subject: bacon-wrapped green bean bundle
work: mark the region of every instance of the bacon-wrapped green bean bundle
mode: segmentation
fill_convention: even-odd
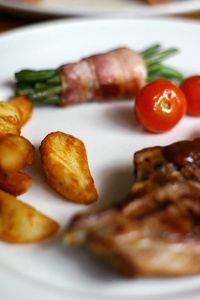
[[[124,47],[112,50],[108,52],[93,55],[83,59],[76,63],[69,63],[61,66],[56,70],[48,70],[40,71],[24,70],[15,74],[17,81],[16,95],[28,95],[32,102],[36,104],[54,103],[63,106],[80,103],[88,101],[110,101],[122,99],[133,99],[137,92],[144,86],[146,82],[159,78],[175,79],[180,81],[184,78],[179,72],[159,64],[162,60],[172,54],[176,53],[177,49],[171,49],[161,52],[159,51],[160,45],[155,45],[140,53],[135,52],[128,48]]]

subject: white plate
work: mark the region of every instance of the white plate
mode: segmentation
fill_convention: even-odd
[[[38,14],[36,15],[66,16],[76,15],[83,16],[128,16],[132,17],[151,16],[172,14],[181,13],[192,12],[200,9],[200,0],[173,0],[172,2],[153,6],[148,5],[145,1],[141,0],[44,0],[39,3],[35,4],[27,3],[25,1],[15,0],[0,0],[0,8],[10,11],[21,13],[28,13],[33,15]]]
[[[200,276],[194,276],[183,278],[161,278],[129,280],[122,278],[105,265],[95,259],[84,250],[80,249],[68,249],[61,244],[63,232],[68,221],[76,212],[85,209],[83,205],[78,205],[65,201],[46,184],[40,161],[39,146],[43,138],[50,132],[60,130],[80,138],[85,144],[88,156],[91,172],[94,178],[99,195],[99,202],[123,198],[130,189],[133,179],[132,174],[133,170],[132,161],[134,152],[144,147],[156,145],[165,145],[181,139],[191,139],[200,135],[200,118],[184,117],[174,129],[164,134],[153,135],[144,131],[134,118],[133,113],[133,101],[121,101],[106,104],[88,103],[67,108],[51,107],[35,107],[32,119],[22,128],[22,135],[29,139],[36,148],[34,166],[25,169],[33,177],[34,183],[30,190],[19,198],[55,219],[62,225],[59,235],[53,239],[38,244],[22,245],[11,245],[0,241],[0,298],[8,300],[13,299],[19,300],[48,299],[64,300],[83,299],[101,300],[153,299],[174,299],[176,294],[176,299],[197,299],[200,285]],[[166,48],[173,46],[179,47],[180,53],[167,61],[168,65],[178,68],[187,76],[200,72],[199,50],[200,46],[200,25],[195,22],[181,22],[177,20],[113,20],[57,21],[16,30],[0,36],[0,53],[1,61],[0,84],[0,100],[7,100],[13,96],[14,73],[22,69],[32,69],[55,68],[64,63],[77,61],[83,57],[124,45],[139,51],[146,47],[158,42]]]

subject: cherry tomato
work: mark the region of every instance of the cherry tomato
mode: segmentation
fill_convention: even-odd
[[[167,131],[173,128],[180,120],[186,112],[187,106],[186,98],[180,88],[171,82],[163,79],[153,81],[144,86],[136,96],[135,105],[135,111],[138,119],[141,124],[149,131],[155,133],[159,133]]]
[[[181,88],[183,92],[185,95],[187,102],[187,113],[194,116],[200,116],[200,76],[198,75],[194,76],[191,76],[184,80],[181,86]]]

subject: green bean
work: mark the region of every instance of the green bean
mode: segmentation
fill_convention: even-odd
[[[32,84],[28,84],[23,82],[19,82],[18,84],[17,82],[16,95],[16,96],[25,95],[27,95],[33,92],[34,92],[34,88]]]
[[[158,53],[155,54],[150,57],[146,58],[148,59],[143,59],[145,60],[145,64],[146,64],[148,70],[148,66],[152,65],[151,64],[160,62],[164,59],[172,55],[172,54],[176,54],[178,51],[177,49],[173,48],[171,49],[169,49],[165,51]]]
[[[42,70],[38,71],[28,70],[23,70],[15,74],[15,78],[19,81],[26,82],[35,82],[47,80],[58,74],[57,70]]]
[[[61,97],[58,95],[47,96],[42,98],[38,98],[32,95],[30,95],[30,99],[34,105],[42,105],[51,104],[49,105],[54,104],[59,104],[61,101]]]
[[[154,63],[150,65],[149,64],[148,71],[148,75],[150,73],[154,73],[158,71],[159,69],[160,71],[161,65],[160,63]]]
[[[61,87],[59,86],[54,86],[44,89],[40,90],[30,94],[31,95],[31,99],[41,99],[49,97],[55,95],[60,94],[61,91]]]
[[[59,73],[54,76],[50,78],[46,81],[48,84],[57,84],[61,83],[61,82],[60,78]]]
[[[170,67],[165,66],[161,65],[160,69],[156,72],[162,76],[172,78],[176,78],[182,81],[184,78],[182,74],[178,71]]]
[[[141,55],[143,59],[150,57],[154,54],[158,52],[160,48],[160,45],[158,44],[154,45],[152,47],[148,48],[145,50],[141,52],[140,51],[140,55]]]

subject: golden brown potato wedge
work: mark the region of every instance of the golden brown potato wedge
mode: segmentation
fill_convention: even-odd
[[[11,194],[15,196],[21,195],[28,191],[31,186],[32,186],[33,180],[29,175],[20,171],[15,172],[10,174],[5,174],[1,172],[0,173],[0,189]]]
[[[1,206],[0,215],[0,239],[12,243],[29,243],[34,242],[41,241],[52,236],[57,232],[59,228],[59,224],[50,218],[37,211],[36,209],[18,200],[12,195],[0,190],[0,208]]]
[[[0,171],[7,174],[13,172],[15,172],[20,170],[26,165],[32,165],[34,157],[34,147],[27,139],[22,136],[20,136],[13,134],[8,134],[0,136]]]
[[[89,204],[97,200],[98,196],[90,171],[85,147],[82,141],[72,136],[58,131],[59,132],[54,132],[47,135],[42,142],[40,148],[42,165],[47,178],[48,183],[54,188],[62,195],[68,200],[79,203],[85,204]]]
[[[21,126],[22,126],[26,123],[27,123],[30,118],[31,118],[33,110],[33,106],[31,101],[26,97],[28,96],[22,95],[24,96],[19,96],[15,98],[8,100],[8,102],[18,108],[21,114]]]
[[[18,135],[20,135],[21,131],[21,114],[18,108],[13,105],[10,103],[2,101],[0,101],[0,135],[5,134],[12,133]]]

